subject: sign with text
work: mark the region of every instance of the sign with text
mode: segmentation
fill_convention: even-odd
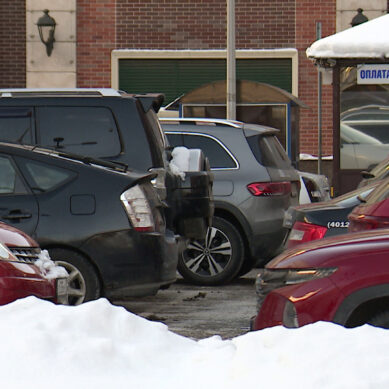
[[[357,84],[389,84],[389,64],[374,64],[370,65],[359,65],[357,69]]]

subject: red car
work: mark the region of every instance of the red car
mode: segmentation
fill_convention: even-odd
[[[258,297],[258,312],[251,322],[251,329],[257,330],[278,325],[289,327],[299,327],[319,321],[325,321],[337,323],[346,327],[353,327],[367,323],[382,327],[389,328],[389,228],[379,230],[345,234],[310,242],[285,251],[270,262],[259,272],[256,282],[256,289]]]
[[[389,179],[385,179],[378,187],[374,189],[364,202],[357,207],[349,214],[348,218],[350,223],[348,229],[350,232],[375,229],[380,228],[389,228]]]
[[[41,251],[37,243],[30,237],[23,232],[13,227],[0,222],[0,306],[24,297],[32,295],[44,299],[50,300],[54,302],[66,302],[67,282],[67,278],[52,278],[47,276],[42,268],[34,264],[37,260],[41,258],[40,253]]]

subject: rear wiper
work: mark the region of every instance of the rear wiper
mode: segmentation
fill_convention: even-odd
[[[93,164],[113,169],[119,171],[123,172],[127,172],[128,170],[128,165],[125,164],[120,162],[107,161],[102,159],[98,159],[93,157],[86,156],[82,156],[75,154],[64,152],[58,152],[57,150],[58,155],[63,157],[66,158],[77,160],[83,162],[87,164]]]

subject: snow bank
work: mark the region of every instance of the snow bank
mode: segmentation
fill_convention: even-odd
[[[288,387],[301,389],[352,388],[387,388],[389,384],[389,331],[367,326],[349,330],[331,323],[318,323],[294,330],[278,327],[246,334],[230,340],[223,340],[218,336],[196,341],[171,333],[164,324],[148,321],[128,312],[124,308],[111,305],[107,300],[102,299],[75,307],[55,305],[31,296],[0,308],[0,341],[2,349],[0,356],[0,374],[2,387],[7,389],[36,388],[110,388],[175,389],[196,389],[207,388],[218,389],[263,388],[268,387],[275,389]]]

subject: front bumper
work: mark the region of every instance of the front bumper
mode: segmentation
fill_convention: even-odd
[[[49,300],[54,302],[56,297],[54,284],[50,281],[43,278],[11,277],[0,277],[0,305],[8,304],[18,299],[30,296],[35,296],[42,299]]]
[[[279,325],[290,327],[286,321],[288,317],[288,313],[292,307],[296,316],[296,325],[293,327],[299,327],[319,321],[327,321],[331,322],[340,303],[344,299],[339,291],[329,278],[324,278],[313,281],[300,284],[287,286],[273,290],[258,300],[258,312],[256,316],[251,319],[250,327],[253,331]]]
[[[176,280],[178,255],[178,245],[173,232],[169,231],[165,233],[140,233],[133,230],[121,230],[97,235],[88,240],[80,249],[89,256],[98,269],[103,286],[103,292],[107,298],[118,298],[153,295],[161,288],[171,284]]]

